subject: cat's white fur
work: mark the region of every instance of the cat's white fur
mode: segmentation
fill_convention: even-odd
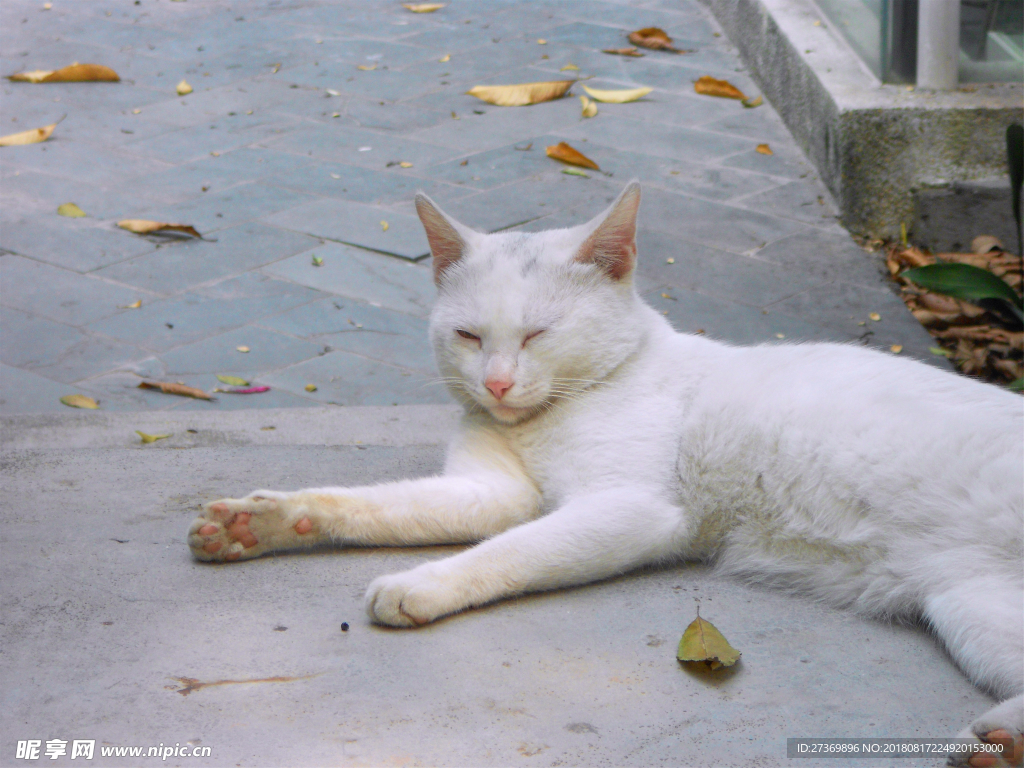
[[[431,244],[438,295],[430,330],[440,371],[467,411],[440,476],[369,487],[311,489],[288,493],[266,491],[210,504],[190,530],[190,546],[199,560],[238,559],[327,541],[366,545],[478,544],[450,558],[373,581],[365,605],[374,622],[408,627],[516,594],[584,584],[648,564],[682,559],[712,559],[722,571],[791,588],[871,616],[923,618],[970,679],[1003,701],[964,732],[980,736],[999,728],[1018,736],[1024,729],[1024,401],[1011,393],[915,362],[849,345],[812,344],[736,347],[678,332],[639,298],[632,283],[639,187],[634,181],[606,212],[581,227],[538,233],[479,234],[450,219],[423,195],[416,202]]]

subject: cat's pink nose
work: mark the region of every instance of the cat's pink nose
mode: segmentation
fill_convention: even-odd
[[[513,386],[514,382],[510,379],[497,377],[490,377],[485,380],[485,385],[489,391],[493,394],[496,399],[501,400],[508,390]]]

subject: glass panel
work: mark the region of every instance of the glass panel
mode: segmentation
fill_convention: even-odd
[[[964,83],[977,82],[1021,82],[1024,77],[1024,0],[961,0],[961,15],[959,80]]]
[[[861,58],[879,79],[884,79],[883,28],[887,15],[887,0],[818,0],[818,5],[836,28],[840,31]]]

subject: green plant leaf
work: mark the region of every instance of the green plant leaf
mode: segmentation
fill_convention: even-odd
[[[1024,378],[1018,378],[1009,384],[1008,388],[1013,391],[1024,391]]]
[[[985,299],[1002,299],[1018,309],[1022,306],[1021,299],[1010,285],[990,271],[970,265],[957,263],[939,263],[906,270],[901,276],[924,288],[965,301],[974,302]]]
[[[229,385],[243,387],[248,386],[250,382],[242,378],[228,375],[216,375],[217,380]]]

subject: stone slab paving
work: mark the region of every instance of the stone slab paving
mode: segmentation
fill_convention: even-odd
[[[704,74],[728,79],[752,95],[756,90],[734,48],[697,0],[454,1],[433,14],[411,14],[395,2],[99,0],[92,2],[6,0],[0,7],[0,71],[4,74],[89,60],[120,71],[121,83],[0,85],[0,133],[10,133],[63,119],[49,142],[0,151],[0,234],[3,319],[0,412],[50,412],[59,394],[89,393],[110,410],[201,409],[448,402],[430,363],[425,322],[433,296],[428,251],[411,202],[420,188],[469,225],[489,231],[516,227],[531,231],[580,223],[598,212],[634,176],[644,183],[638,286],[679,329],[740,343],[811,339],[861,342],[932,361],[927,338],[883,281],[878,258],[862,251],[836,222],[833,201],[769,103],[755,109],[693,93],[692,81]],[[652,94],[637,103],[600,105],[597,117],[583,120],[575,97],[523,108],[496,108],[464,94],[472,85],[579,78],[598,88],[654,87]],[[194,402],[136,389],[141,377],[173,379],[210,389],[217,373],[233,373],[273,388],[263,395]],[[642,59],[608,55],[600,50],[625,45],[628,30],[655,25],[667,29],[687,55],[649,51]],[[132,235],[114,226],[123,217],[189,223],[205,235],[202,241]],[[567,140],[602,166],[588,178],[567,176],[543,148]],[[57,216],[56,208],[74,201],[89,215],[81,220]],[[184,77],[195,90],[182,98],[173,89]],[[772,156],[755,151],[768,142]]]

